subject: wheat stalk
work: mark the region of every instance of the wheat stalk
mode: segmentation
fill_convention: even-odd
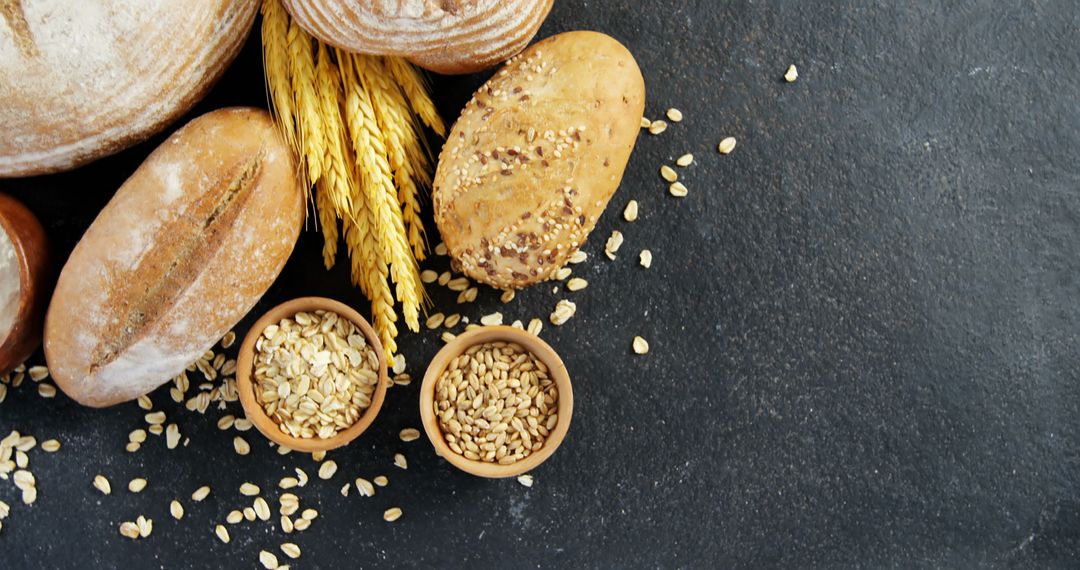
[[[287,43],[289,17],[278,0],[265,0],[262,5],[263,23],[261,30],[264,70],[273,115],[282,132],[287,144],[300,156],[294,119],[293,94],[290,83],[290,61]]]
[[[314,185],[322,176],[325,151],[324,139],[320,126],[322,122],[319,112],[319,103],[316,88],[312,42],[310,36],[293,21],[288,25],[287,40],[293,94],[299,146],[301,150],[302,162],[306,167],[307,185]]]
[[[430,156],[421,132],[420,120],[442,135],[446,129],[429,98],[423,76],[404,60],[347,54],[313,41],[288,15],[279,0],[264,0],[262,30],[264,66],[270,103],[285,140],[298,152],[300,175],[315,191],[313,197],[324,240],[322,255],[327,269],[335,263],[339,240],[343,237],[350,262],[351,279],[372,302],[372,322],[389,357],[397,351],[398,314],[395,308],[395,295],[401,304],[401,315],[409,329],[419,331],[419,312],[425,297],[417,260],[425,257],[426,237],[420,217],[420,190],[431,183]]]
[[[394,176],[398,202],[401,207],[409,244],[417,261],[425,260],[426,236],[420,216],[419,189],[408,150],[409,146],[419,146],[419,135],[415,130],[408,105],[401,90],[391,81],[379,59],[372,57],[355,57],[356,67],[363,83],[368,89],[379,127],[386,143],[387,157]]]
[[[396,82],[408,98],[414,112],[425,124],[439,135],[444,137],[446,133],[446,127],[429,96],[425,79],[415,67],[402,58],[398,57],[386,57],[386,66]]]
[[[325,266],[329,269],[335,262],[338,238],[338,219],[346,217],[351,211],[351,200],[356,191],[353,175],[349,166],[350,162],[339,103],[343,96],[338,69],[332,61],[328,48],[320,45],[318,52],[315,73],[321,127],[319,131],[323,138],[323,144],[326,153],[323,161],[324,171],[317,184],[317,206],[324,237],[323,256]]]
[[[385,259],[389,262],[391,278],[396,285],[396,296],[402,304],[402,311],[406,325],[415,332],[419,330],[419,312],[422,287],[419,277],[419,269],[407,242],[402,212],[397,200],[385,142],[380,131],[370,96],[372,86],[365,84],[357,60],[368,56],[346,54],[338,50],[338,56],[345,79],[343,83],[346,89],[346,121],[356,155],[356,162],[362,187],[373,214],[374,228]]]

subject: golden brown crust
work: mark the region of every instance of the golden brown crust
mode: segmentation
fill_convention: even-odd
[[[594,32],[570,32],[543,40],[514,58],[475,94],[452,129],[441,154],[433,189],[434,215],[443,238],[459,269],[472,279],[500,288],[519,288],[549,278],[586,239],[620,181],[637,136],[644,105],[644,82],[631,54],[613,38]]]
[[[156,149],[109,202],[76,247],[61,273],[46,319],[45,350],[52,376],[67,394],[85,405],[104,406],[132,399],[170,379],[209,348],[253,307],[281,270],[297,238],[304,216],[303,192],[296,175],[295,161],[266,111],[244,108],[218,110],[193,120]]]
[[[491,67],[521,51],[535,34],[551,9],[553,0],[405,0],[374,2],[363,0],[282,0],[285,6],[301,27],[323,42],[354,52],[405,57],[414,63],[431,71],[446,74],[470,73]]]

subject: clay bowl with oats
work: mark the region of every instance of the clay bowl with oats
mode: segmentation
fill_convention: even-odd
[[[252,325],[239,350],[236,376],[239,395],[246,416],[262,434],[275,443],[297,451],[310,452],[331,450],[346,445],[364,432],[372,423],[378,414],[384,401],[388,381],[387,374],[387,360],[382,346],[373,328],[362,316],[349,306],[331,299],[319,297],[302,297],[285,302],[271,309]],[[255,392],[255,371],[256,343],[268,326],[278,324],[283,318],[290,318],[302,312],[313,313],[319,310],[335,313],[341,318],[351,322],[377,356],[378,364],[377,373],[378,379],[370,399],[370,404],[352,424],[328,438],[312,437],[296,437],[283,431],[267,413]]]
[[[517,476],[532,470],[551,457],[564,439],[569,429],[573,410],[573,392],[569,376],[565,366],[558,354],[542,339],[523,330],[507,326],[485,326],[463,333],[447,344],[436,354],[426,371],[420,392],[420,413],[425,432],[439,455],[459,469],[474,475],[490,478],[503,478]],[[557,413],[557,421],[550,429],[540,448],[532,451],[530,455],[507,464],[491,461],[472,459],[452,449],[440,421],[437,400],[437,391],[440,380],[456,359],[478,345],[497,342],[513,343],[521,347],[546,368],[546,374],[558,392],[553,412]],[[505,424],[515,418],[501,420]]]

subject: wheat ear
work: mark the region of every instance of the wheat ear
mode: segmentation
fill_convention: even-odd
[[[426,80],[414,66],[402,58],[398,57],[386,57],[386,64],[396,83],[401,86],[410,103],[413,110],[420,119],[440,136],[445,137],[446,131],[445,125],[428,94],[428,89]]]
[[[316,91],[313,51],[311,37],[292,20],[288,28],[287,41],[295,112],[299,145],[308,185],[313,185],[321,178],[325,154],[318,97]]]
[[[409,244],[417,261],[425,259],[426,238],[420,214],[419,189],[407,149],[418,144],[418,136],[407,104],[401,90],[391,81],[379,59],[372,57],[356,57],[355,62],[359,73],[368,89],[377,121],[386,144],[387,157],[394,176],[398,202],[401,207]]]
[[[419,311],[422,288],[419,278],[419,269],[408,245],[401,209],[397,202],[390,165],[387,158],[386,144],[380,131],[370,96],[372,86],[365,84],[363,75],[359,72],[356,59],[367,56],[349,55],[339,51],[338,58],[346,78],[344,82],[347,91],[346,120],[356,156],[357,169],[360,174],[361,187],[373,213],[374,227],[384,258],[389,262],[391,278],[396,285],[396,295],[402,306],[402,312],[406,325],[415,332],[419,330]],[[346,67],[343,60],[350,62]]]
[[[293,98],[290,82],[289,59],[287,41],[289,18],[279,0],[264,0],[262,7],[263,20],[261,30],[264,70],[272,113],[287,143],[300,156],[294,119]]]

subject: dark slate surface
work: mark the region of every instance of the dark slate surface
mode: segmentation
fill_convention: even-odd
[[[397,430],[418,425],[417,384],[393,390],[377,423],[360,441],[332,456],[342,468],[332,482],[315,481],[299,494],[323,513],[308,532],[291,536],[305,551],[295,568],[380,567],[712,568],[717,567],[1076,567],[1080,562],[1080,393],[1077,352],[1080,221],[1080,61],[1080,5],[1070,1],[874,2],[731,1],[559,2],[540,36],[577,28],[606,31],[629,45],[645,72],[650,118],[675,105],[688,117],[659,137],[642,137],[624,183],[586,248],[593,258],[575,272],[591,281],[588,289],[571,295],[538,285],[504,308],[491,291],[463,312],[473,318],[500,308],[512,319],[546,315],[559,297],[577,300],[579,313],[567,326],[543,334],[564,356],[575,382],[576,414],[565,446],[535,473],[535,487],[471,478],[435,458],[425,440],[402,445]],[[85,410],[62,397],[46,402],[24,386],[0,405],[0,431],[16,429],[65,442],[60,454],[31,454],[41,491],[37,505],[23,507],[12,484],[0,482],[0,497],[13,506],[0,537],[0,557],[5,568],[103,567],[156,568],[255,567],[258,549],[272,549],[286,537],[265,523],[234,526],[229,546],[216,541],[211,528],[242,502],[236,487],[246,479],[269,489],[295,466],[316,470],[306,456],[278,457],[254,431],[246,434],[256,451],[241,459],[214,425],[218,410],[204,417],[181,410],[160,390],[153,398],[192,440],[188,448],[171,452],[156,438],[133,456],[122,451],[128,431],[140,426],[142,413],[133,403],[104,411]],[[59,251],[65,255],[117,186],[163,137],[70,174],[0,183],[43,217]],[[300,294],[326,294],[363,307],[341,266],[328,274],[319,266],[319,237],[309,231],[259,310]],[[256,38],[196,113],[231,104],[264,104]],[[683,175],[691,195],[680,201],[668,196],[656,169],[686,151],[699,158]],[[438,79],[439,107],[452,118],[483,76]],[[416,376],[441,344],[431,333],[401,338]],[[337,495],[343,482],[388,473],[392,484],[370,499]],[[140,513],[156,521],[152,538],[133,543],[117,535],[117,524]],[[618,227],[628,239],[614,263],[599,256],[605,237]],[[641,221],[627,225],[618,214],[630,197],[641,201]],[[104,498],[89,485],[95,472],[108,474],[116,491]],[[123,490],[129,477],[147,476],[151,486],[137,497]],[[181,497],[189,515],[178,524],[166,513],[171,498]],[[652,342],[649,356],[634,357],[628,347],[637,333]],[[211,499],[196,506],[186,497],[204,482],[215,488]],[[740,139],[735,153],[721,158],[714,146],[726,134]],[[646,246],[656,255],[652,270],[638,268],[635,253]],[[406,515],[394,525],[381,521],[381,510],[397,504]],[[436,290],[437,308],[454,311],[452,294]],[[796,85],[780,80],[790,62],[801,70]],[[390,465],[397,450],[411,460],[405,473]]]

